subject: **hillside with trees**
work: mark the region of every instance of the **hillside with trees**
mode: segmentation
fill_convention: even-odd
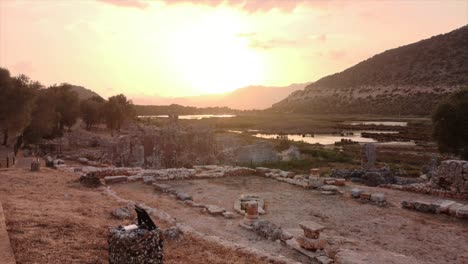
[[[285,112],[316,113],[346,113],[369,114],[410,115],[430,115],[439,101],[457,90],[464,85],[468,84],[468,25],[454,31],[404,46],[383,52],[341,72],[327,76],[309,85],[303,90],[294,92],[285,99],[274,105],[270,111]]]

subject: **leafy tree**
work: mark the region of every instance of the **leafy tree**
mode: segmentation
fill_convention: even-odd
[[[449,152],[460,156],[464,159],[468,160],[468,89],[464,89],[452,95],[446,100],[440,103],[432,117],[434,128],[433,135],[438,144],[439,150],[443,152]]]
[[[72,90],[72,85],[64,83],[58,86],[52,86],[47,89],[50,94],[50,98],[51,102],[55,105],[55,110],[58,115],[57,125],[55,128],[56,134],[61,134],[65,127],[70,128],[76,123],[78,116],[79,118],[80,108],[78,94]]]
[[[102,97],[94,97],[81,101],[80,108],[81,116],[86,126],[87,131],[88,130],[92,128],[92,126],[98,123],[102,120],[105,101]]]
[[[107,127],[112,131],[119,130],[126,119],[131,119],[135,117],[135,111],[132,102],[128,100],[123,94],[118,94],[120,95],[113,96],[109,98],[104,107],[104,114]]]
[[[57,126],[59,116],[56,111],[55,103],[48,89],[40,89],[37,93],[33,111],[31,115],[31,122],[29,126],[25,129],[24,134],[24,139],[26,143],[34,143],[38,142],[41,138],[45,137],[49,137],[53,135],[53,133]]]
[[[31,124],[25,129],[24,136],[25,143],[34,143],[38,141],[42,138],[51,138],[62,135],[65,127],[69,128],[75,124],[80,112],[80,106],[77,93],[71,90],[71,85],[67,84],[62,84],[58,86],[54,85],[46,89],[41,89],[38,91],[31,117]]]
[[[40,83],[31,81],[27,76],[21,75],[11,78],[9,74],[8,70],[2,69],[0,71],[1,78],[0,85],[0,123],[3,133],[3,145],[7,144],[10,135],[17,135],[22,133],[24,129],[29,123],[36,90],[40,87]]]

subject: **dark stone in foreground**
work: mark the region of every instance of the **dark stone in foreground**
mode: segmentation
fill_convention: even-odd
[[[120,227],[110,229],[110,233],[108,238],[109,248],[109,264],[163,264],[163,241],[162,232],[158,229],[152,230],[138,229],[127,231]]]

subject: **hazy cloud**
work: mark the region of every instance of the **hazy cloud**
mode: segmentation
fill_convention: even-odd
[[[298,42],[294,40],[278,38],[264,38],[255,32],[249,32],[245,33],[239,33],[234,36],[245,38],[249,41],[249,46],[253,48],[266,50],[275,48],[284,47],[294,46],[298,44]]]
[[[226,5],[235,7],[246,11],[250,13],[261,12],[267,12],[273,9],[276,9],[287,12],[292,12],[297,6],[302,5],[312,6],[318,8],[322,8],[326,7],[332,1],[330,0],[313,1],[309,0],[164,0],[165,3],[169,5],[174,4],[186,4],[203,5],[207,6],[216,7],[220,5]]]
[[[97,1],[120,7],[128,7],[133,8],[144,9],[148,7],[149,6],[149,2],[148,1],[138,0],[97,0]]]

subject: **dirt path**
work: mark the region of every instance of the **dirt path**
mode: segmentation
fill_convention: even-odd
[[[436,198],[419,194],[369,187],[362,187],[373,192],[382,192],[386,194],[391,207],[383,208],[370,204],[362,204],[350,198],[338,196],[325,196],[316,191],[307,190],[269,179],[252,176],[245,177],[164,182],[192,195],[195,201],[220,206],[232,211],[234,201],[243,193],[253,193],[265,198],[268,214],[261,217],[288,229],[297,229],[299,222],[309,220],[326,225],[324,236],[331,238],[339,248],[381,249],[413,257],[424,263],[459,263],[468,262],[468,222],[442,215],[430,215],[401,209],[399,205],[402,199],[415,198],[430,200]],[[150,203],[166,211],[183,223],[190,225],[203,232],[250,245],[272,252],[279,253],[297,259],[295,255],[277,244],[256,238],[249,232],[238,227],[237,222],[241,219],[228,220],[203,214],[198,209],[189,207],[166,195],[155,192],[152,187],[138,183],[115,185],[111,187],[124,197]]]
[[[3,204],[7,228],[13,250],[18,264],[27,263],[61,264],[66,263],[107,263],[107,231],[109,227],[130,223],[130,221],[115,220],[109,213],[120,205],[116,202],[96,189],[85,188],[76,183],[77,176],[45,168],[36,173],[20,168],[12,169],[0,169],[0,200]],[[180,242],[170,241],[165,241],[165,263],[173,264],[178,263],[266,263],[258,260],[253,261],[250,257],[224,249],[220,246],[189,238]]]

